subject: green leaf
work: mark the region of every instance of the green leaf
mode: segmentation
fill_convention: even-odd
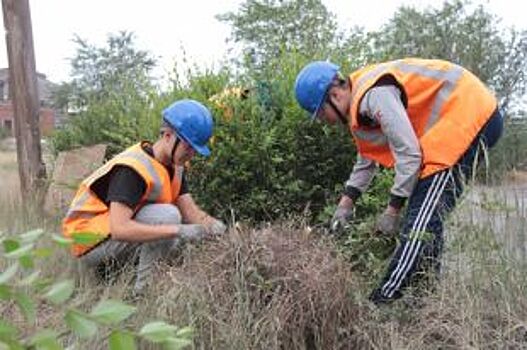
[[[22,346],[19,342],[15,340],[10,340],[12,341],[8,341],[4,342],[0,341],[0,350],[26,350],[26,348]]]
[[[51,278],[47,277],[42,277],[35,281],[35,282],[32,287],[33,287],[35,291],[41,294],[45,292],[45,290],[51,286],[55,281]]]
[[[17,259],[24,256],[28,255],[31,251],[33,249],[34,245],[33,243],[29,243],[29,244],[22,246],[19,247],[5,254],[4,256],[9,259]]]
[[[2,284],[6,284],[12,277],[16,275],[17,272],[19,267],[19,263],[17,262],[15,262],[15,263],[11,265],[4,271],[0,274],[0,285]]]
[[[8,300],[10,299],[12,295],[10,287],[6,285],[0,285],[0,300]]]
[[[118,330],[114,330],[111,334],[109,338],[109,350],[135,350],[136,348],[135,338],[133,334],[129,332]]]
[[[13,294],[15,300],[21,311],[24,315],[26,319],[29,323],[33,323],[35,319],[36,312],[35,307],[35,305],[32,299],[26,294],[22,292],[18,292],[15,294]]]
[[[193,327],[187,326],[188,327],[184,327],[178,330],[175,337],[182,338],[192,339],[194,331]]]
[[[85,245],[94,244],[100,241],[102,238],[101,236],[91,232],[73,232],[72,236],[74,243],[81,244]]]
[[[58,335],[55,331],[48,329],[43,329],[33,336],[30,340],[30,345],[32,345],[38,349],[53,350],[61,350],[62,348],[58,341]]]
[[[156,321],[147,324],[143,326],[139,333],[139,335],[153,342],[157,343],[166,341],[169,337],[174,337],[177,327],[164,323],[166,322]]]
[[[64,302],[69,299],[73,292],[74,288],[74,282],[71,280],[66,280],[54,284],[47,292],[44,296],[46,299],[55,304],[59,304]]]
[[[32,285],[38,278],[41,272],[42,271],[37,270],[35,271],[34,271],[29,275],[25,277],[16,284],[20,286],[25,286]]]
[[[3,244],[5,253],[8,253],[20,247],[20,243],[18,241],[11,239],[7,239],[3,241]]]
[[[127,305],[121,302],[113,300],[104,300],[94,307],[90,314],[93,318],[100,322],[104,324],[116,324],[122,321],[128,317],[135,312],[136,308],[132,306]]]
[[[188,346],[192,345],[192,340],[179,338],[168,338],[163,344],[165,349],[178,350],[183,349]]]
[[[19,235],[20,241],[23,243],[28,243],[35,242],[44,232],[44,230],[40,229],[36,229]]]
[[[40,258],[46,258],[52,255],[53,254],[53,250],[49,248],[38,248],[34,250],[33,255],[34,256]]]
[[[69,328],[73,330],[79,337],[86,338],[92,337],[97,331],[97,324],[93,321],[88,318],[88,316],[81,312],[76,310],[68,310],[64,318],[65,321]]]
[[[55,234],[52,235],[52,240],[62,246],[69,246],[74,242],[73,239],[62,236]]]
[[[24,255],[19,258],[19,261],[22,267],[26,269],[33,269],[34,267],[34,263],[33,258],[29,255]]]
[[[13,339],[17,337],[18,330],[15,326],[10,323],[7,322],[2,319],[0,319],[0,339]]]

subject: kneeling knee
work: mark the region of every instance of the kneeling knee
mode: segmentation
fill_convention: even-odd
[[[135,220],[142,223],[153,224],[181,224],[181,215],[179,209],[175,205],[169,204],[150,204],[146,205],[139,210],[135,216]]]

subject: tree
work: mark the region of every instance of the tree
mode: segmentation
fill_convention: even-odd
[[[113,153],[138,140],[154,137],[160,111],[154,111],[159,94],[150,74],[156,63],[150,53],[136,48],[133,33],[121,32],[109,36],[105,46],[95,46],[78,37],[74,40],[78,46],[76,54],[71,60],[71,82],[63,85],[54,93],[55,107],[67,107],[73,115],[68,126],[53,138],[54,150],[63,150],[82,145],[88,145],[103,142],[109,145],[109,152]]]
[[[153,86],[150,76],[151,70],[155,67],[156,62],[149,52],[137,49],[135,45],[133,33],[123,31],[116,34],[110,34],[104,47],[98,47],[77,36],[73,40],[78,46],[76,54],[71,60],[71,73],[72,81],[59,87],[55,94],[55,103],[59,108],[65,105],[76,110],[85,108],[90,103],[97,102],[125,89],[134,89],[138,91],[148,90]]]
[[[265,65],[268,61],[284,52],[296,50],[308,56],[314,56],[321,53],[334,42],[336,33],[336,23],[332,15],[320,0],[248,0],[242,4],[237,12],[229,12],[216,17],[221,21],[229,23],[232,27],[232,35],[231,40],[237,43],[241,43],[253,62],[258,66]]]
[[[425,10],[421,12],[412,7],[401,7],[387,24],[374,35],[377,60],[394,59],[410,56],[445,59],[466,67],[494,89],[500,100],[501,106],[507,110],[518,102],[519,98],[525,93],[527,70],[527,31],[507,30],[500,28],[498,18],[485,10],[483,6],[471,8],[467,2],[457,0],[450,2],[445,2],[441,8]]]

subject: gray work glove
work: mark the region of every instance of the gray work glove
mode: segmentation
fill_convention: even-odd
[[[216,236],[224,234],[227,230],[227,227],[222,221],[215,219],[209,227],[208,229],[210,234],[213,236]]]
[[[392,214],[384,212],[378,219],[375,228],[377,232],[390,236],[394,236],[398,234],[400,223],[400,214]]]
[[[335,234],[341,233],[345,229],[349,222],[353,217],[353,208],[344,207],[342,206],[338,206],[330,222],[330,233]]]
[[[186,241],[196,242],[201,240],[205,238],[208,234],[206,227],[202,225],[198,224],[180,224],[179,227],[179,234],[182,239]]]

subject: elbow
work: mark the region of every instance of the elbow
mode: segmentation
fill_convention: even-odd
[[[423,162],[423,157],[421,152],[419,151],[418,151],[409,155],[408,162],[409,166],[414,169],[415,169],[415,172],[420,172]]]
[[[416,155],[414,160],[415,162],[416,167],[419,169],[421,169],[423,164],[423,157],[421,153],[420,153]]]
[[[113,220],[110,220],[110,232],[112,239],[117,240],[126,240],[126,234],[128,231],[125,224],[120,222],[117,222]]]

